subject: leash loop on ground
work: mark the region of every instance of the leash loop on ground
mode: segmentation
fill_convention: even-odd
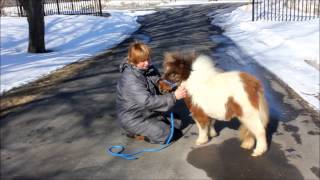
[[[125,149],[125,147],[123,146],[118,145],[116,146],[111,146],[111,147],[107,149],[109,150],[107,151],[111,156],[115,156],[120,157],[127,160],[134,160],[139,158],[136,156],[145,152],[157,152],[169,146],[173,136],[174,132],[174,117],[172,111],[170,114],[170,133],[167,139],[165,144],[158,148],[150,148],[144,149],[135,153],[127,154],[122,153]],[[118,151],[113,151],[113,149],[118,149]]]

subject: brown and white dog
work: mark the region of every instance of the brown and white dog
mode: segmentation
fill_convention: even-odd
[[[188,95],[184,100],[192,115],[199,129],[199,135],[196,141],[197,145],[207,143],[210,137],[218,135],[213,127],[214,119],[228,121],[236,117],[241,123],[240,132],[241,148],[250,149],[256,145],[254,150],[251,156],[258,156],[263,154],[267,149],[266,132],[266,128],[269,118],[268,106],[264,94],[263,88],[260,82],[254,77],[248,73],[235,71],[229,72],[222,72],[215,68],[212,60],[207,56],[175,52],[176,53],[166,53],[164,63],[164,73],[163,78],[176,83],[180,83],[188,90]]]

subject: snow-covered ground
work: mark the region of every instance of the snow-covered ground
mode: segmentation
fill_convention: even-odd
[[[109,11],[111,17],[105,17],[87,16],[79,15],[75,16],[61,15],[45,16],[45,41],[46,49],[52,51],[51,53],[35,54],[27,53],[28,39],[28,24],[26,18],[12,17],[1,17],[1,92],[6,91],[18,86],[34,80],[68,64],[94,55],[106,49],[112,48],[130,36],[134,32],[141,26],[136,21],[137,16],[155,12],[153,11],[140,11],[136,12],[126,11]]]
[[[171,7],[178,8],[183,5],[200,4],[224,3],[246,2],[250,2],[250,0],[211,0],[213,1],[207,0],[101,0],[101,5],[104,10],[122,9],[128,10],[147,9],[151,9],[155,7]],[[94,11],[91,3],[87,3],[77,2],[73,1],[72,3],[69,2],[59,3],[59,9],[62,14],[70,13],[70,6],[78,7],[77,10],[82,12],[82,9],[90,9]],[[10,7],[2,8],[2,14],[6,16],[18,16],[19,12],[18,8],[14,6]],[[56,12],[57,8],[57,4],[54,2],[44,6],[46,12]],[[75,10],[72,11],[75,12]]]
[[[313,107],[319,111],[319,59],[319,19],[304,21],[278,22],[280,21],[264,21],[264,20],[252,22],[251,19],[251,5],[243,6],[233,11],[229,11],[228,9],[217,11],[210,13],[209,16],[215,17],[211,23],[217,25],[226,31],[223,34],[231,39],[245,52],[253,59],[270,71],[276,75],[285,82]]]
[[[156,11],[117,11],[107,10],[112,15],[108,17],[82,16],[84,15],[74,16],[58,15],[45,17],[46,29],[46,48],[53,52],[42,54],[31,54],[26,52],[28,43],[28,33],[26,30],[28,26],[26,18],[8,17],[1,17],[1,92],[7,91],[13,88],[34,80],[68,64],[72,62],[85,59],[87,57],[92,56],[106,49],[114,47],[128,37],[141,26],[136,21],[138,15],[142,15],[155,12]],[[319,64],[319,19],[310,21],[288,22],[282,22],[262,21],[252,22],[250,8],[244,6],[233,11],[222,12],[218,10],[208,15],[216,17],[211,24],[216,24],[220,26],[225,30],[224,35],[229,37],[245,52],[263,66],[278,76],[292,88],[316,109],[319,110],[319,72],[316,68]],[[204,3],[208,3],[208,0],[196,1],[179,1],[163,4],[160,6],[174,6],[187,4]]]

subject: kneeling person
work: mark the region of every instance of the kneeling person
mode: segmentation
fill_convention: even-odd
[[[184,98],[187,93],[184,87],[177,88],[174,92],[161,94],[158,85],[160,79],[160,75],[157,69],[151,65],[151,49],[146,45],[142,43],[134,43],[129,46],[128,56],[125,62],[120,65],[121,76],[117,85],[117,115],[122,127],[127,133],[130,136],[140,135],[146,137],[151,143],[165,143],[166,139],[170,133],[170,124],[166,123],[167,119],[163,114],[173,107],[177,100]]]

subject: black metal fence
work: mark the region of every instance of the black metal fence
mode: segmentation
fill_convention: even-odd
[[[252,21],[261,20],[261,19],[265,20],[278,21],[300,21],[318,18],[320,17],[320,0],[252,0]]]
[[[78,15],[82,14],[89,15],[94,15],[103,16],[102,11],[101,0],[43,0],[44,10],[44,14],[47,15],[59,14],[68,15]],[[17,9],[18,16],[26,16],[26,14],[18,0],[16,0],[17,6],[16,5]]]

